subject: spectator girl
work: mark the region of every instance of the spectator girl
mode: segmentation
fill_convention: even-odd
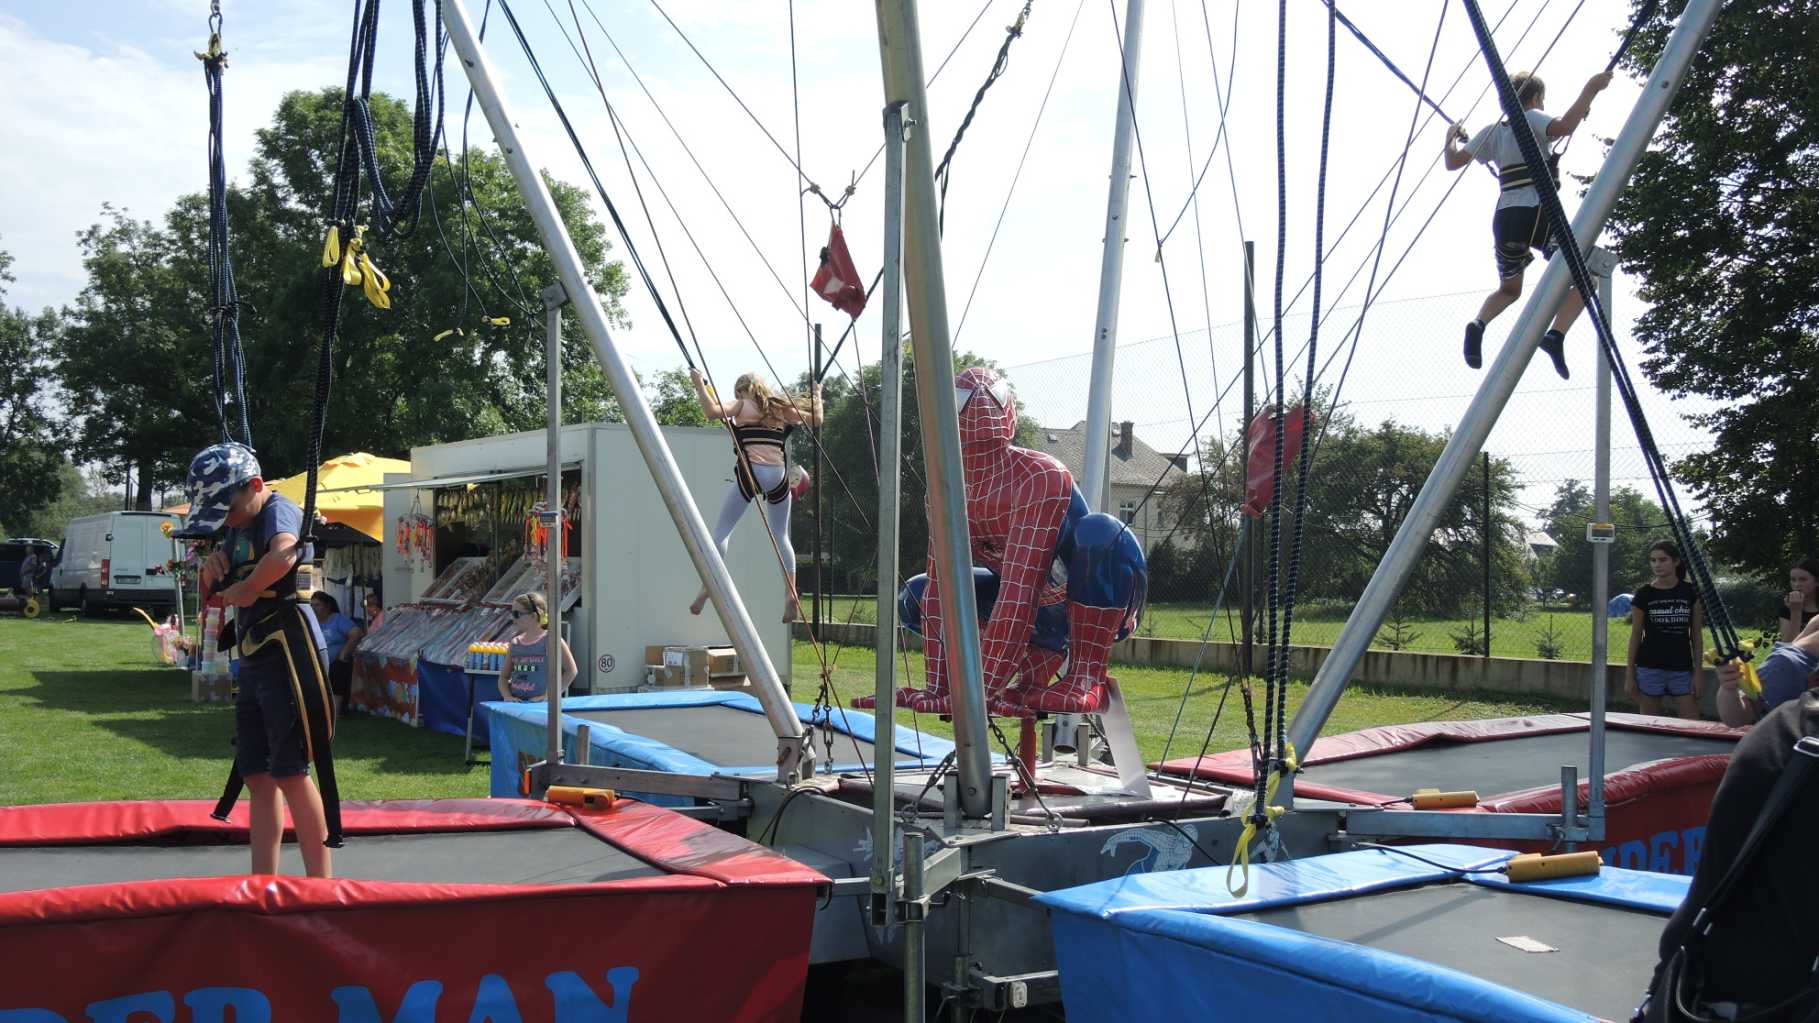
[[[1783,606],[1780,610],[1779,637],[1781,642],[1790,643],[1799,635],[1810,620],[1819,615],[1819,559],[1808,557],[1794,564],[1789,573],[1790,590],[1785,596]]]
[[[1625,689],[1644,714],[1661,715],[1664,698],[1673,698],[1677,716],[1690,720],[1699,718],[1698,699],[1702,689],[1703,611],[1696,589],[1685,580],[1685,566],[1680,552],[1673,542],[1662,540],[1651,545],[1647,554],[1653,578],[1633,594]]]

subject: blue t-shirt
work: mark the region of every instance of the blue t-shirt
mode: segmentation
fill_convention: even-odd
[[[230,579],[237,578],[242,566],[262,559],[275,535],[286,533],[302,537],[302,509],[280,493],[272,490],[254,521],[243,527],[229,528],[224,543],[230,562]],[[289,602],[296,592],[295,573],[288,573],[269,588],[278,595],[274,598],[261,598],[239,612],[243,621],[258,621]],[[301,560],[308,560],[312,555],[307,545],[301,553]]]
[[[350,635],[356,625],[349,617],[337,611],[325,621],[318,622],[325,643],[327,660],[332,662],[338,659],[344,649]]]
[[[1797,698],[1808,689],[1809,677],[1819,665],[1813,656],[1793,644],[1778,642],[1767,657],[1758,666],[1757,671],[1762,687],[1762,696],[1759,709],[1764,713],[1784,703]]]

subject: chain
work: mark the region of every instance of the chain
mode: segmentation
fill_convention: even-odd
[[[1050,834],[1059,832],[1061,828],[1061,815],[1050,808],[1043,798],[1038,784],[1030,768],[1022,762],[995,719],[988,716],[987,722],[993,735],[1004,750],[1008,759],[1038,804],[1047,820],[1047,827]]]

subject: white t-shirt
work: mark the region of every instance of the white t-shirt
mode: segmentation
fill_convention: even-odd
[[[1513,132],[1506,123],[1500,121],[1481,129],[1466,143],[1465,150],[1477,161],[1498,169],[1524,163],[1524,159]],[[1540,205],[1539,193],[1532,185],[1500,193],[1496,209],[1519,206],[1530,207]],[[1554,118],[1538,110],[1525,110],[1525,117],[1545,157],[1550,141],[1546,132]]]

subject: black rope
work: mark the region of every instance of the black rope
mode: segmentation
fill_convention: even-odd
[[[1635,387],[1615,340],[1580,248],[1550,177],[1536,174],[1534,184],[1551,233],[1585,305],[1585,309],[1612,369],[1612,379],[1634,426],[1645,461],[1674,536],[1686,558],[1696,588],[1707,609],[1706,618],[1715,638],[1714,650],[1721,661],[1747,658],[1696,538],[1678,500],[1669,469],[1655,441]],[[1463,0],[1516,142],[1529,166],[1542,166],[1542,154],[1475,0]]]
[[[1260,824],[1266,822],[1267,778],[1272,763],[1271,750],[1277,728],[1274,721],[1278,622],[1281,557],[1281,506],[1284,453],[1284,397],[1286,385],[1282,328],[1282,300],[1286,250],[1287,225],[1285,108],[1287,53],[1286,48],[1287,0],[1279,0],[1279,20],[1276,106],[1277,203],[1278,223],[1273,298],[1274,371],[1275,383],[1272,407],[1273,442],[1273,471],[1266,587],[1267,606],[1264,711],[1261,739],[1253,739],[1253,758],[1255,797],[1250,819]],[[1251,718],[1247,699],[1247,728]]]
[[[608,193],[573,125],[543,70],[509,3],[500,0],[500,7],[529,64],[559,119],[588,176],[627,248],[627,252],[676,345],[691,369],[698,368],[655,282],[637,251],[628,229]]]
[[[1428,97],[1422,86],[1415,83],[1342,13],[1338,11],[1334,0],[1326,0],[1326,5],[1329,9],[1329,17],[1334,17],[1370,52],[1398,79],[1414,91],[1418,98],[1450,125],[1455,119],[1447,115],[1437,102]]]
[[[208,315],[211,333],[213,372],[213,398],[221,439],[253,447],[245,384],[245,361],[238,317],[240,304],[234,277],[223,136],[223,74],[227,65],[227,54],[220,47],[221,20],[218,10],[210,16],[211,33],[207,52],[198,55],[202,62],[208,95],[209,115],[207,154],[209,169],[209,234],[207,246],[208,275],[211,293]],[[235,435],[227,410],[229,379],[231,375],[232,400],[238,415],[239,435]]]
[[[987,92],[1008,67],[1009,51],[1015,40],[1021,37],[1033,0],[1025,0],[1018,17],[1014,23],[1006,28],[1006,36],[995,56],[991,70],[978,88],[935,173],[938,180],[940,208],[937,227],[944,233],[946,192],[951,178],[951,162],[963,137],[972,123]]]
[[[1305,543],[1305,513],[1311,458],[1310,419],[1314,397],[1313,387],[1319,329],[1324,258],[1324,220],[1333,95],[1336,64],[1336,8],[1329,4],[1326,77],[1324,96],[1319,169],[1317,177],[1315,231],[1315,259],[1310,333],[1307,345],[1306,389],[1303,399],[1303,436],[1299,454],[1292,537],[1283,605],[1283,620],[1280,638],[1281,650],[1276,662],[1278,677],[1275,685],[1278,770],[1286,770],[1289,753],[1286,732],[1286,693],[1288,686],[1288,661],[1299,574]],[[1279,473],[1283,424],[1279,419],[1277,441]]]

